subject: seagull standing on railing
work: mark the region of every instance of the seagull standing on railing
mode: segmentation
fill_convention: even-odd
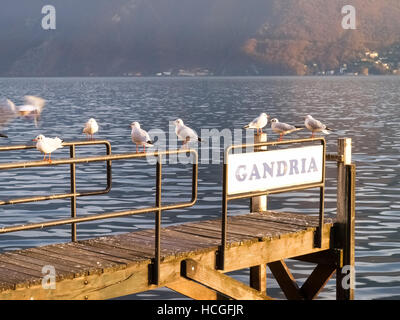
[[[138,146],[141,145],[143,146],[143,152],[147,151],[145,150],[146,146],[149,147],[153,147],[154,145],[149,135],[145,130],[141,129],[140,124],[137,122],[132,122],[131,125],[132,130],[131,133],[132,142],[136,144],[136,153],[138,153]]]
[[[63,141],[57,137],[55,138],[48,138],[43,135],[39,135],[34,139],[32,140],[36,142],[36,149],[38,149],[41,153],[45,153],[44,154],[43,162],[45,159],[47,154],[49,154],[49,158],[48,160],[51,164],[51,153],[58,149],[63,147],[62,145]]]
[[[95,119],[94,118],[90,118],[86,123],[84,128],[82,132],[86,134],[88,140],[93,140],[93,135],[98,132],[99,128],[99,127]]]
[[[257,135],[260,134],[259,131],[260,129],[262,134],[263,133],[262,129],[268,124],[268,118],[269,116],[265,113],[261,113],[261,114],[247,125],[242,128],[247,129],[257,129]]]
[[[291,125],[286,123],[283,123],[279,122],[279,120],[275,118],[274,117],[271,121],[271,128],[275,133],[279,133],[280,135],[280,139],[279,137],[278,141],[281,141],[284,135],[297,131],[304,129],[304,127],[300,127]]]
[[[182,119],[177,119],[174,121],[175,127],[175,132],[179,139],[183,141],[183,143],[182,147],[186,147],[189,142],[199,141],[199,142],[203,141],[198,136],[194,130],[187,126],[183,123]]]
[[[312,132],[312,138],[314,138],[315,132],[322,132],[325,134],[330,134],[330,132],[328,132],[333,130],[329,128],[325,125],[319,121],[315,119],[310,115],[307,115],[305,118],[305,127]]]

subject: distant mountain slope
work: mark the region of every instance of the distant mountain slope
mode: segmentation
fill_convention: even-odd
[[[367,49],[377,49],[400,41],[400,0],[352,0],[351,4],[357,8],[357,30],[343,30],[341,26],[342,17],[341,8],[350,2],[339,0],[136,0],[54,0],[50,1],[12,0],[3,0],[0,16],[0,75],[17,76],[62,76],[142,74],[146,75],[169,70],[175,72],[180,69],[207,68],[217,74],[310,74],[310,65],[316,65],[322,69],[335,68],[357,57]],[[50,2],[57,9],[57,30],[45,32],[41,27],[41,8]]]

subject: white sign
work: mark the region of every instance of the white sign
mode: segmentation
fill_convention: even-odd
[[[228,195],[259,191],[266,191],[286,187],[322,182],[323,178],[323,145],[311,146],[279,150],[267,151],[228,155],[228,182],[227,191]]]

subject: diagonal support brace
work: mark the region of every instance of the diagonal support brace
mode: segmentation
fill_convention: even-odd
[[[238,300],[273,300],[272,298],[267,296],[237,280],[234,279],[214,269],[205,266],[191,259],[182,261],[181,272],[183,276],[202,285],[212,289],[230,298]]]

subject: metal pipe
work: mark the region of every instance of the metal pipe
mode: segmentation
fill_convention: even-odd
[[[155,256],[153,278],[154,284],[159,285],[160,279],[160,271],[161,249],[161,218],[162,210],[160,209],[156,211],[155,215]],[[156,169],[156,207],[161,209],[162,203],[162,196],[161,192],[162,182],[162,158],[161,154],[158,158]]]
[[[77,199],[76,194],[76,164],[74,163],[70,165],[70,188],[71,192],[73,195],[71,198],[71,218],[76,218]],[[76,242],[77,238],[76,229],[76,223],[72,223],[71,226],[71,240],[72,242]],[[71,158],[75,158],[75,145],[71,145],[70,148],[70,156]]]

